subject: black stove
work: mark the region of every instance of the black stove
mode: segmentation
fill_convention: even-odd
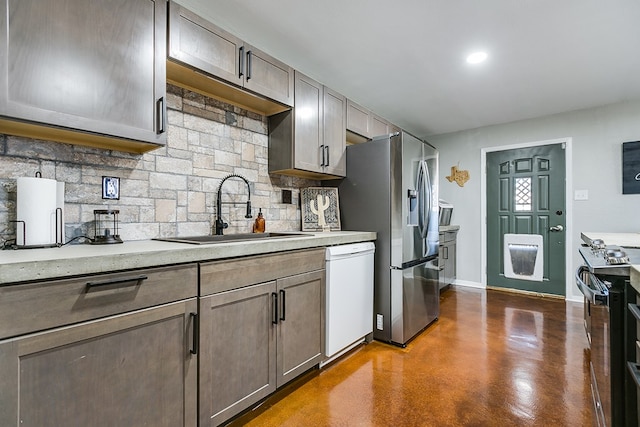
[[[630,266],[634,264],[640,265],[640,249],[636,248],[624,248],[619,246],[607,245],[601,240],[594,240],[590,246],[585,245],[578,250],[584,260],[590,272],[597,274],[616,276],[630,276]]]
[[[629,327],[633,323],[626,322],[629,284],[631,265],[640,265],[640,248],[621,247],[607,244],[601,239],[590,240],[583,235],[586,244],[578,249],[586,264],[576,271],[576,283],[584,296],[585,305],[584,309],[585,327],[590,345],[590,366],[594,415],[599,426],[611,426],[638,427],[638,416],[637,393],[626,368],[628,360],[635,360],[637,331]]]

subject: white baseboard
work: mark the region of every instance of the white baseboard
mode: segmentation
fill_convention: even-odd
[[[473,288],[486,289],[486,286],[481,283],[475,282],[456,279],[453,283],[454,286],[468,287]]]
[[[474,288],[483,289],[487,289],[486,285],[477,282],[461,280],[456,279],[452,285],[455,286]],[[567,301],[579,303],[583,303],[584,301],[582,295],[571,295],[566,297],[558,296],[557,297],[563,298]]]

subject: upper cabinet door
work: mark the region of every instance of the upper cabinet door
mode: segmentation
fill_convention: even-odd
[[[324,141],[325,149],[324,172],[332,175],[341,176],[346,176],[346,98],[342,95],[324,86]]]
[[[370,117],[370,127],[371,137],[385,135],[390,133],[390,125],[387,121],[372,113]]]
[[[323,139],[323,86],[318,82],[296,71],[295,76],[295,110],[294,132],[293,136],[295,167],[303,170],[322,173],[323,169],[322,161],[324,150]]]
[[[346,129],[350,131],[365,137],[370,137],[371,133],[369,128],[370,124],[369,118],[370,116],[370,111],[363,107],[349,100],[347,102],[347,124]]]
[[[241,86],[243,82],[241,62],[245,57],[240,55],[242,49],[242,41],[234,36],[175,3],[170,3],[169,40],[169,57],[209,74]]]
[[[293,106],[294,84],[293,69],[287,65],[252,46],[172,1],[169,5],[170,12],[169,29],[169,58],[223,81],[245,88],[259,95],[289,106]],[[237,95],[231,95],[224,89],[220,89],[226,99],[233,102]],[[194,81],[186,82],[194,88]],[[176,78],[184,79],[184,74]]]
[[[166,140],[165,104],[166,84],[165,72],[166,54],[166,2],[162,0],[113,0],[109,1],[63,0],[52,1],[28,0],[4,0],[0,18],[0,114],[6,119],[42,124],[132,140],[164,144]]]
[[[294,71],[291,67],[248,44],[245,43],[243,52],[245,59],[241,62],[245,64],[244,81],[244,87],[265,96],[287,105],[293,106],[294,100]]]

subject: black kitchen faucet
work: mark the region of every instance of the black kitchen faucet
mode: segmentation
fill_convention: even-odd
[[[251,210],[250,189],[250,185],[248,180],[242,176],[235,174],[231,174],[222,179],[218,189],[217,196],[216,218],[215,221],[215,235],[223,235],[223,230],[228,227],[228,223],[225,223],[222,219],[222,212],[221,208],[222,202],[222,188],[225,181],[231,178],[239,178],[243,180],[247,185],[248,194],[248,198],[246,202],[246,211],[245,218],[252,218]],[[234,202],[228,202],[228,204],[237,204]]]

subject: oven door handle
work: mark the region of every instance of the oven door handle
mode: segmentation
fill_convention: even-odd
[[[606,305],[608,298],[608,290],[600,281],[597,277],[593,276],[586,266],[581,266],[576,270],[575,277],[577,286],[586,299],[595,305]],[[588,274],[591,278],[592,283],[600,289],[593,289],[582,280],[583,273]]]

